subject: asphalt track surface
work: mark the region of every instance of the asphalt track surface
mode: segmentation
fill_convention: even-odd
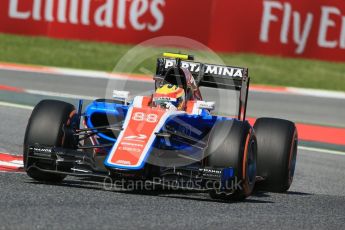
[[[122,192],[105,190],[102,183],[92,183],[69,176],[62,185],[43,184],[35,182],[22,173],[0,173],[0,229],[92,229],[96,228],[113,229],[162,229],[258,229],[342,229],[345,222],[345,157],[343,156],[304,150],[299,150],[295,179],[288,193],[284,194],[267,193],[259,191],[244,202],[230,203],[210,200],[207,194],[178,191],[164,192]],[[259,115],[276,116],[301,121],[339,126],[344,126],[344,101],[340,100],[275,94],[252,93],[249,106],[251,116],[265,112]],[[76,78],[59,76],[59,80],[54,76],[34,76],[34,74],[0,71],[0,84],[32,89],[102,97],[104,84],[103,80],[97,79]],[[31,110],[0,106],[1,131],[0,136],[0,152],[7,152],[21,154],[25,127]],[[150,89],[148,84],[130,82],[127,86],[139,91]],[[294,107],[286,108],[293,103]]]

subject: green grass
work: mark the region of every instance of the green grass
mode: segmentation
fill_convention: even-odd
[[[118,62],[133,46],[80,41],[71,41],[52,39],[40,37],[31,37],[0,34],[0,61],[5,62],[14,62],[18,63],[86,69],[112,71]],[[345,91],[345,63],[335,63],[312,60],[274,57],[252,54],[233,54],[217,53],[223,62],[228,65],[248,67],[250,72],[252,83],[259,84],[313,88],[336,90],[341,91]],[[160,52],[167,51],[179,51],[175,48],[163,48],[141,47],[141,50],[148,58],[136,64],[129,61],[124,63],[119,71],[140,73],[153,72],[155,65],[155,59]],[[198,57],[207,57],[209,53],[198,51],[188,51],[194,54],[198,61]]]

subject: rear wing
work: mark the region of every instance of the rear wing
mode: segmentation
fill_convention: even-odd
[[[242,86],[242,82],[248,79],[248,69],[239,67],[227,66],[218,65],[212,64],[205,64],[197,62],[187,61],[181,61],[181,67],[189,70],[194,77],[199,86],[211,87],[215,88],[232,89],[239,90]],[[168,69],[176,65],[176,60],[167,58],[158,58],[157,60],[156,77],[164,77]]]
[[[158,58],[157,61],[156,74],[155,79],[163,79],[168,69],[175,66],[178,61],[179,61],[182,68],[188,69],[193,76],[198,86],[202,86],[206,87],[217,88],[240,91],[239,104],[238,119],[245,120],[249,85],[250,79],[248,75],[248,69],[246,68],[229,66],[210,64],[206,64],[198,62],[168,58]]]

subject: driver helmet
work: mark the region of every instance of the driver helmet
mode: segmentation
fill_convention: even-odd
[[[185,93],[184,89],[178,86],[173,84],[166,83],[159,86],[153,96],[153,101],[157,107],[158,106],[165,108],[169,108],[169,106],[173,105],[177,110],[181,110],[184,108],[185,102]]]

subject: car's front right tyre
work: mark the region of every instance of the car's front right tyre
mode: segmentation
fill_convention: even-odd
[[[75,148],[75,144],[70,136],[64,131],[70,127],[76,117],[75,109],[73,105],[65,102],[54,100],[43,100],[37,104],[33,110],[28,122],[25,134],[23,149],[24,168],[28,176],[38,181],[53,182],[61,182],[65,177],[65,175],[41,171],[36,166],[49,170],[53,170],[55,166],[50,163],[51,162],[37,161],[29,157],[29,147],[37,145],[41,146],[54,147]]]

